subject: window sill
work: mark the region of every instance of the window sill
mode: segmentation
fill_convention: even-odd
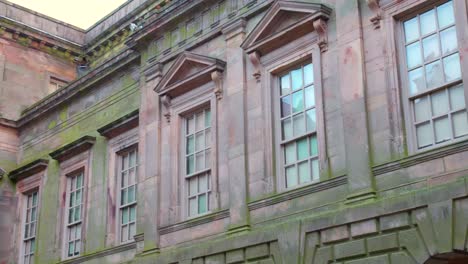
[[[111,255],[129,250],[136,249],[136,242],[132,240],[132,243],[128,243],[109,248],[107,248],[97,252],[89,253],[71,258],[58,262],[57,264],[65,264],[78,263],[82,263],[89,260],[104,257],[110,255]]]
[[[374,176],[376,176],[404,168],[407,168],[415,165],[447,156],[465,151],[468,151],[468,138],[463,138],[465,139],[455,142],[451,142],[448,144],[421,151],[400,159],[382,164],[374,166],[372,168]]]
[[[230,216],[229,209],[225,209],[220,211],[204,214],[182,222],[172,225],[161,227],[158,232],[162,235],[163,235],[171,233],[185,229],[193,227],[218,220],[222,219],[227,218]]]
[[[248,205],[250,211],[258,209],[283,202],[314,193],[329,189],[343,185],[347,184],[347,176],[344,175],[327,180],[313,183],[303,186],[288,190],[284,192],[265,198],[250,202]]]

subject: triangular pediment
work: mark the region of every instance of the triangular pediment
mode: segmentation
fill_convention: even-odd
[[[327,20],[331,12],[331,9],[321,4],[301,2],[283,1],[276,1],[270,8],[254,29],[249,34],[241,46],[244,49],[249,53],[255,50],[262,51],[267,51],[273,49],[282,41],[286,42],[309,32],[313,32],[314,28],[312,24],[314,20],[321,18]],[[269,45],[274,45],[269,48],[267,46]]]
[[[224,71],[225,62],[211,57],[201,55],[186,51],[179,55],[173,64],[165,74],[158,85],[156,86],[155,91],[161,95],[168,94],[172,97],[179,95],[196,86],[199,86],[211,80],[211,72],[216,71]]]

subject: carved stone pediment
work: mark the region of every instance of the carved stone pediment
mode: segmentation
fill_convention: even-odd
[[[159,95],[164,97],[173,98],[178,96],[204,84],[213,81],[212,74],[214,72],[223,72],[226,64],[225,62],[218,59],[213,58],[189,52],[186,51],[179,56],[174,63],[163,77],[159,83],[154,89]]]
[[[328,20],[332,10],[326,6],[321,4],[297,2],[283,1],[276,1],[270,8],[258,24],[247,37],[241,46],[248,53],[257,52],[261,54],[265,54],[296,39],[315,30],[319,37],[319,45],[323,52],[326,50],[327,38],[327,31],[323,24]]]

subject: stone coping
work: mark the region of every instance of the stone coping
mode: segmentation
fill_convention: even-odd
[[[47,168],[48,164],[48,160],[46,159],[41,158],[33,161],[18,168],[10,172],[8,175],[11,181],[16,182],[20,180],[28,177]]]
[[[162,236],[163,235],[189,228],[219,220],[230,217],[230,214],[229,209],[225,209],[220,211],[211,213],[192,219],[172,225],[165,226],[159,228],[159,232]]]
[[[138,126],[139,124],[139,110],[137,109],[128,114],[127,114],[120,118],[116,120],[111,122],[104,126],[96,130],[101,134],[99,135],[101,135],[105,137],[110,138],[114,137],[129,130]]]
[[[446,157],[446,156],[466,151],[468,151],[468,140],[464,140],[452,144],[435,148],[422,152],[416,153],[407,157],[402,158],[397,160],[374,166],[372,168],[374,176],[382,175],[383,174],[401,169],[406,168],[422,163],[440,158]]]
[[[52,158],[61,162],[73,156],[89,149],[95,142],[96,138],[91,136],[84,136],[54,151],[49,154]]]

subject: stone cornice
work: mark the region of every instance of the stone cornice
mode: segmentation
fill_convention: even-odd
[[[91,86],[91,84],[106,77],[111,73],[123,67],[136,60],[140,55],[135,51],[127,49],[102,64],[89,72],[85,75],[74,81],[64,88],[55,92],[23,111],[22,115],[17,122],[20,127],[39,117],[55,108],[59,105],[72,98],[79,93],[85,90]]]
[[[90,260],[107,256],[111,255],[130,250],[136,249],[136,242],[131,242],[102,250],[95,253],[86,254],[75,258],[62,261],[61,261],[56,264],[69,264],[82,263]]]
[[[422,163],[440,158],[446,157],[446,156],[466,151],[468,151],[468,140],[464,140],[457,143],[452,144],[445,146],[414,154],[410,156],[402,158],[398,160],[378,165],[377,165],[372,168],[374,176],[376,176],[404,168],[406,168]]]
[[[96,138],[91,136],[84,136],[54,151],[49,154],[52,158],[61,162],[87,150],[92,147],[92,146],[95,142]]]
[[[161,235],[163,235],[189,228],[208,223],[218,220],[222,219],[227,218],[230,216],[229,210],[228,209],[212,213],[193,219],[192,219],[176,224],[163,227],[160,227],[159,231]]]
[[[36,173],[46,169],[48,164],[48,160],[46,159],[37,159],[12,171],[9,172],[8,177],[9,177],[11,181],[16,182],[20,180],[35,174]]]
[[[114,137],[129,130],[138,126],[139,122],[139,110],[136,110],[132,112],[106,125],[96,130],[101,134],[101,135],[105,137],[110,138]]]
[[[340,176],[328,180],[305,186],[306,187],[299,188],[284,192],[278,194],[271,197],[266,198],[251,202],[248,205],[249,210],[254,210],[258,209],[283,202],[314,193],[333,188],[347,184],[347,176]]]

